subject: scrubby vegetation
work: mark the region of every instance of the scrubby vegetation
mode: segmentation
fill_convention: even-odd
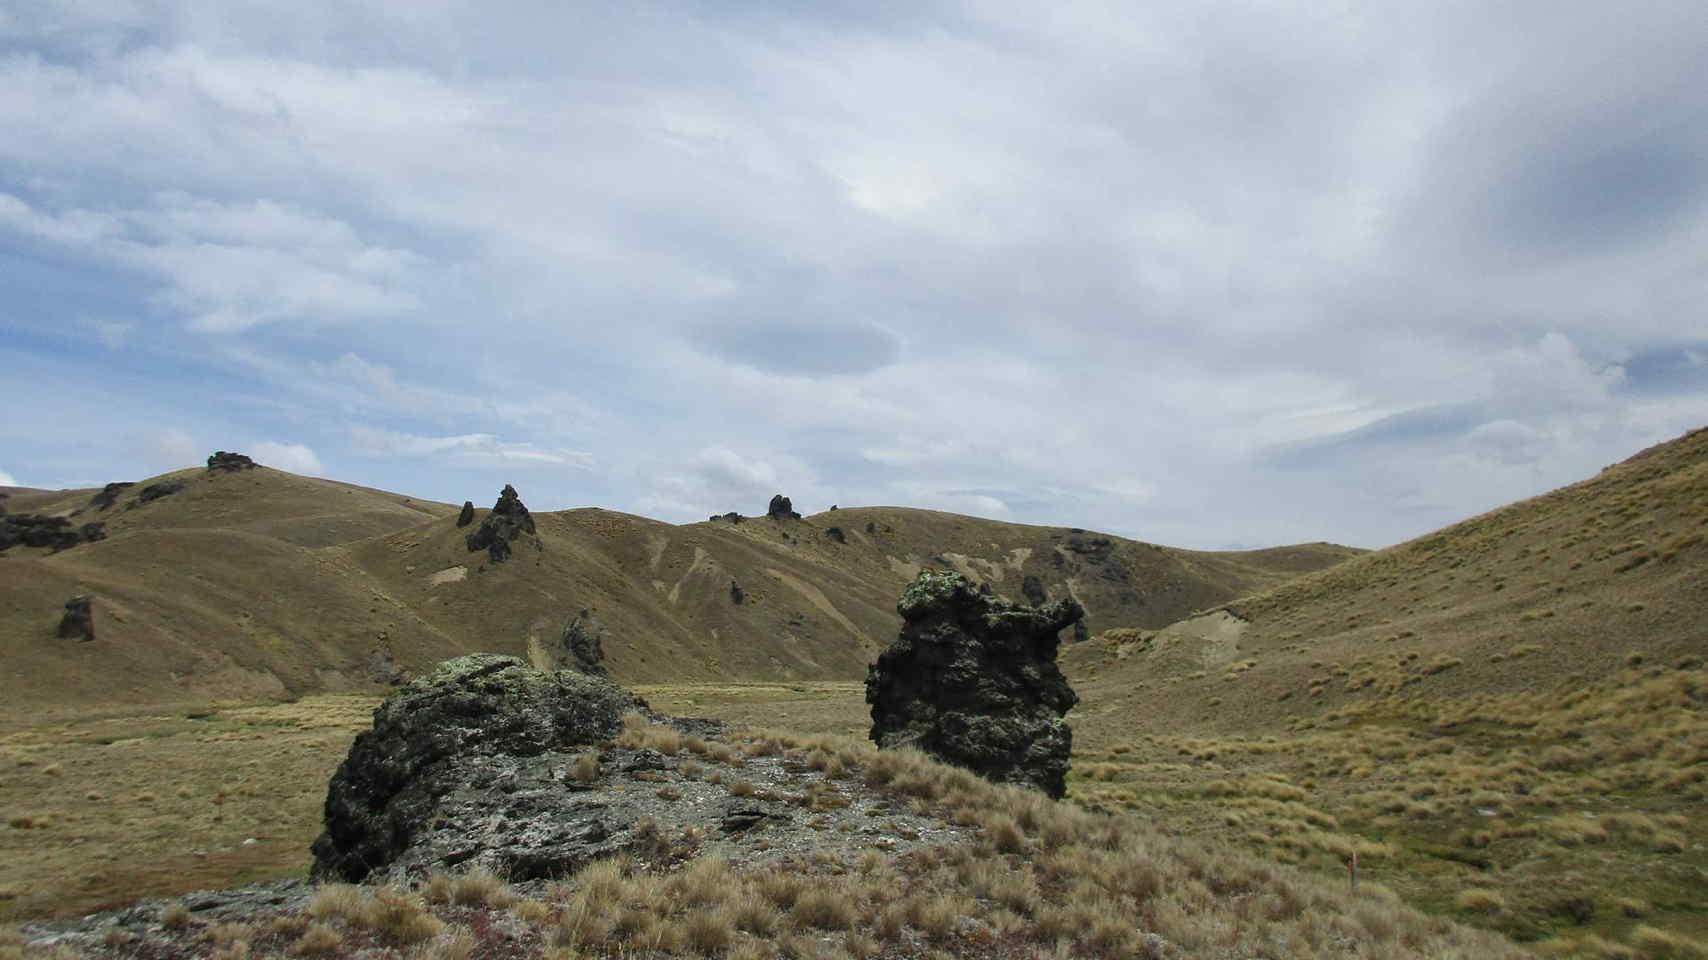
[[[697,842],[664,838],[656,848],[588,865],[572,877],[519,891],[486,872],[428,876],[416,890],[331,884],[319,888],[304,908],[240,925],[186,921],[179,934],[234,956],[329,956],[369,949],[414,950],[427,957],[479,956],[498,947],[556,958],[663,954],[730,957],[1019,956],[1042,953],[1060,956],[1498,957],[1521,955],[1497,937],[1415,912],[1378,883],[1353,893],[1321,878],[1194,840],[1183,840],[1142,819],[1093,813],[1015,787],[999,787],[910,751],[884,751],[847,738],[752,733],[706,747],[708,755],[726,751],[733,765],[748,756],[782,754],[793,761],[830,766],[919,811],[978,828],[973,842],[888,855],[880,844],[848,860],[820,853],[738,865],[697,853]],[[634,723],[622,736],[640,744],[682,747],[674,730]]]
[[[1232,841],[1259,855],[1341,874],[1355,853],[1364,876],[1379,879],[1419,906],[1527,940],[1612,956],[1627,948],[1645,956],[1637,931],[1664,929],[1686,946],[1704,940],[1699,878],[1708,866],[1708,709],[1708,674],[1700,666],[1633,667],[1565,696],[1553,692],[1445,700],[1388,698],[1351,704],[1267,736],[1104,738],[1078,757],[1070,796],[1089,807],[1154,815],[1198,836]]]

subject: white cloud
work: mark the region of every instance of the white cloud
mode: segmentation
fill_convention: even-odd
[[[192,436],[183,429],[171,428],[146,435],[142,445],[141,455],[150,466],[163,471],[175,470],[194,465],[205,458],[208,453],[201,450]]]
[[[585,469],[593,463],[592,455],[579,451],[538,447],[532,444],[500,441],[494,434],[481,433],[445,436],[425,436],[355,425],[349,428],[349,436],[355,449],[367,456],[413,458],[445,457],[465,463],[559,465]]]
[[[1170,1],[1134,9],[919,4],[832,14],[805,6],[603,13],[590,31],[579,12],[397,7],[304,0],[286,23],[242,4],[213,16],[196,3],[52,6],[11,15],[0,71],[0,240],[95,302],[65,308],[112,325],[22,319],[45,341],[59,325],[123,348],[56,366],[101,388],[110,430],[142,437],[164,422],[207,436],[301,436],[306,422],[344,430],[327,459],[382,487],[435,483],[418,461],[555,468],[556,495],[686,519],[732,508],[754,513],[778,490],[802,504],[900,502],[1110,528],[1188,544],[1334,538],[1378,543],[1577,476],[1708,412],[1687,371],[1703,369],[1707,176],[1693,163],[1596,167],[1610,144],[1638,143],[1637,160],[1704,156],[1708,96],[1689,84],[1708,34],[1692,3],[1642,5],[1605,30],[1606,11],[1466,5],[1368,14],[1283,3],[1223,17]],[[1657,351],[1677,353],[1672,394],[1638,398],[1634,382]],[[27,463],[47,462],[52,433],[28,424],[0,437]],[[1283,443],[1339,458],[1333,468],[1272,462]],[[7,321],[37,311],[0,293]],[[1623,64],[1618,83],[1600,82],[1602,63]]]
[[[96,257],[157,274],[166,285],[158,297],[198,330],[224,334],[278,321],[314,322],[399,316],[419,306],[420,301],[411,288],[422,261],[410,251],[364,243],[346,222],[264,200],[228,205],[174,192],[157,195],[149,206],[98,212],[75,208],[53,212],[37,209],[15,196],[0,192],[0,226],[27,236],[84,251]]]
[[[0,486],[16,487],[20,485],[14,477],[8,472],[0,469]]]
[[[251,456],[260,464],[287,472],[308,476],[324,476],[325,469],[315,452],[306,445],[266,441],[251,444]]]

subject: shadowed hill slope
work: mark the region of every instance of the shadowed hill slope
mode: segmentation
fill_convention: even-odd
[[[898,508],[845,509],[800,519],[757,517],[677,526],[596,508],[534,514],[539,536],[522,536],[504,564],[467,550],[453,506],[263,468],[232,473],[183,470],[119,489],[104,510],[93,491],[14,491],[9,508],[105,523],[107,538],[59,552],[17,547],[0,556],[0,655],[5,656],[7,702],[20,712],[104,704],[281,696],[370,686],[392,662],[412,670],[470,650],[504,652],[552,662],[564,624],[584,609],[603,628],[607,665],[622,680],[857,678],[900,628],[893,606],[903,586],[921,567],[954,568],[1017,597],[1027,574],[1036,576],[1051,596],[1074,595],[1088,610],[1091,630],[1124,625],[1155,626],[1358,553],[1324,544],[1235,553],[1185,552],[1077,530],[1028,526]],[[97,641],[87,644],[54,640],[52,633],[62,601],[76,592],[95,596]],[[145,488],[174,482],[181,490],[143,502]]]

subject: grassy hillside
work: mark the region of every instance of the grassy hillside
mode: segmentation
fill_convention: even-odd
[[[1064,664],[1082,697],[1073,796],[1090,805],[1147,810],[1189,831],[1227,838],[1280,858],[1339,871],[1356,850],[1363,869],[1419,904],[1525,938],[1574,943],[1587,955],[1675,955],[1639,949],[1639,927],[1708,940],[1701,878],[1708,873],[1708,636],[1701,628],[1708,598],[1708,431],[1698,431],[1608,468],[1594,478],[1304,577],[1160,631],[1120,631],[1067,651]]]
[[[1165,624],[1191,612],[1343,559],[1357,551],[1323,544],[1226,554],[1176,550],[1075,530],[1024,526],[917,510],[878,508],[838,510],[799,520],[723,520],[677,526],[595,508],[537,514],[539,537],[520,540],[512,560],[498,565],[467,549],[452,506],[263,468],[234,474],[187,470],[139,482],[103,510],[90,501],[100,491],[12,491],[7,509],[105,522],[108,538],[59,552],[16,547],[0,557],[0,652],[6,666],[4,721],[97,707],[295,696],[311,692],[372,689],[386,659],[413,670],[472,649],[526,655],[545,666],[567,621],[585,609],[604,628],[607,663],[622,681],[855,678],[900,628],[893,606],[902,586],[923,566],[955,567],[1016,595],[1026,574],[1038,575],[1053,595],[1074,594],[1088,607],[1091,627]],[[61,603],[75,592],[95,597],[98,640],[87,645],[53,638]],[[138,496],[145,485],[180,481],[180,492],[144,503]]]

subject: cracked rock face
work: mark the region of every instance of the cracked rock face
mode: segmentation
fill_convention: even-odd
[[[646,710],[644,703],[608,680],[572,672],[540,673],[513,656],[476,655],[451,660],[389,697],[376,713],[373,728],[359,736],[328,788],[325,831],[315,843],[313,875],[321,880],[415,880],[436,869],[490,868],[517,883],[566,877],[594,860],[626,853],[651,863],[709,853],[739,864],[830,854],[850,864],[868,849],[901,851],[963,841],[976,830],[943,821],[840,771],[826,772],[780,750],[669,752],[621,737],[625,713]],[[685,737],[715,739],[721,723],[677,718],[668,724]]]
[[[513,656],[473,655],[450,660],[388,697],[375,714],[373,728],[360,734],[328,786],[324,831],[313,845],[315,877],[359,881],[372,872],[397,865],[463,862],[477,857],[520,875],[543,869],[543,863],[584,862],[609,830],[596,817],[574,825],[549,815],[552,803],[520,788],[529,759],[597,744],[619,733],[623,715],[645,704],[609,680],[572,672],[541,673]],[[488,833],[438,836],[436,829],[453,810]]]
[[[928,571],[920,574],[903,594],[897,609],[905,621],[899,637],[869,669],[865,690],[873,721],[870,738],[882,747],[912,746],[994,781],[1032,786],[1057,799],[1064,795],[1073,734],[1062,717],[1078,700],[1055,662],[1061,630],[1083,617],[1084,610],[1071,598],[1025,607],[1000,597],[981,593],[960,573]]]
[[[465,544],[470,553],[486,549],[492,562],[502,562],[511,556],[511,543],[522,533],[535,534],[535,521],[512,485],[506,484],[492,510],[474,531],[466,536]],[[472,520],[472,508],[469,512]]]

